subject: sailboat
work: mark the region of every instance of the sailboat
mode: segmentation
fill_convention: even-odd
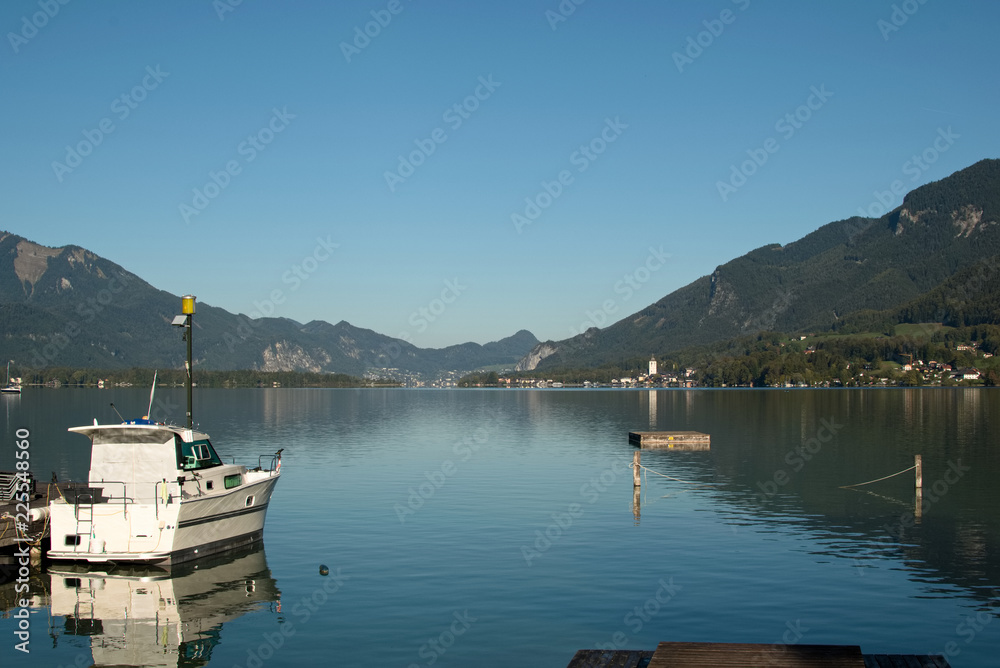
[[[21,394],[21,388],[19,384],[11,384],[10,379],[10,361],[8,361],[7,366],[7,380],[5,385],[0,389],[0,393],[9,394]]]

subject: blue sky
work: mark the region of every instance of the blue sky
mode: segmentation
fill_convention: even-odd
[[[755,247],[793,241],[820,226],[888,203],[896,180],[910,189],[1000,153],[996,40],[1000,4],[985,1],[687,2],[515,0],[499,3],[416,0],[341,2],[194,1],[150,2],[10,0],[0,5],[3,152],[0,156],[0,227],[48,246],[80,245],[120,264],[159,288],[236,312],[351,323],[428,347],[496,340],[525,327],[544,341],[617,321]]]

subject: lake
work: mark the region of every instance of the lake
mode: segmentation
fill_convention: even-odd
[[[860,645],[865,653],[947,653],[953,666],[993,666],[1000,651],[1000,519],[999,390],[983,388],[847,390],[493,390],[329,389],[195,390],[195,418],[224,458],[249,464],[284,447],[282,474],[268,511],[263,550],[212,561],[165,579],[122,571],[111,578],[51,572],[32,579],[31,659],[15,650],[12,583],[0,587],[3,664],[280,666],[293,665],[479,666],[510,665],[563,668],[577,649],[611,646],[652,650],[662,640]],[[66,427],[118,421],[110,402],[128,418],[146,413],[147,389],[27,390],[20,397],[3,396],[4,439],[0,469],[13,470],[15,429],[29,429],[32,470],[39,481],[86,478],[90,443]],[[644,480],[634,508],[629,430],[694,430],[711,434],[710,452],[643,450]],[[916,453],[923,456],[922,517],[915,518],[913,471],[859,488],[841,488],[909,469]],[[183,421],[184,391],[159,389],[154,415]]]

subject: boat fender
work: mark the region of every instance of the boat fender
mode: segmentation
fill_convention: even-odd
[[[46,519],[49,515],[49,509],[46,505],[45,507],[34,508],[30,509],[28,514],[31,522],[35,522]]]

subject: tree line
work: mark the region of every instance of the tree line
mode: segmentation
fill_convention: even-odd
[[[393,381],[368,380],[345,374],[290,371],[269,372],[252,370],[241,370],[225,371],[195,369],[194,382],[199,387],[223,388],[270,387],[277,385],[284,387],[315,387],[319,388],[362,387],[377,385],[394,384]],[[154,369],[136,368],[111,370],[103,369],[82,369],[71,367],[50,367],[42,369],[22,371],[22,383],[26,385],[56,385],[76,387],[93,387],[103,381],[104,385],[114,385],[151,386],[154,376]],[[155,370],[158,386],[184,386],[186,372],[180,369]]]
[[[692,379],[702,386],[778,386],[789,384],[852,386],[880,384],[885,377],[891,384],[910,385],[971,383],[1000,386],[1000,326],[992,325],[952,328],[935,325],[912,325],[907,328],[894,326],[881,335],[824,335],[801,338],[780,332],[764,332],[719,343],[689,348],[657,358],[659,374],[651,379],[656,384],[673,377],[683,377],[685,369],[695,369]],[[532,377],[580,385],[585,381],[608,383],[617,378],[645,376],[649,357],[637,357],[596,368],[545,368],[534,371],[508,374],[513,379]],[[976,367],[981,373],[980,381],[956,381],[939,369],[933,373],[917,370],[903,371],[902,364],[919,361],[950,366],[953,370]],[[459,386],[497,386],[500,377],[494,372],[472,373],[460,379]],[[967,344],[971,350],[957,350],[961,344]]]

